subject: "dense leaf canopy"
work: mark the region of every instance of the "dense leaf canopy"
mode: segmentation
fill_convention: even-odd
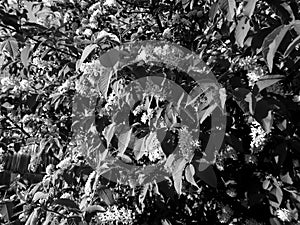
[[[64,224],[188,224],[273,224],[299,224],[300,198],[300,74],[300,3],[296,0],[87,0],[52,0],[32,1],[0,0],[0,211],[0,224],[41,224],[45,225]],[[199,64],[214,76],[214,81],[202,79],[201,89],[196,89]],[[219,147],[207,153],[204,149],[210,147],[210,137],[225,131]],[[175,84],[186,92],[195,94],[188,97],[175,89]],[[187,55],[178,48],[169,46],[179,46],[193,54]],[[158,47],[149,46],[142,43],[159,43]],[[189,112],[189,107],[195,110],[195,119]],[[193,132],[193,126],[197,127],[197,136]]]

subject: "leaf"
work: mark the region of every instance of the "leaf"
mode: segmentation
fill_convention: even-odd
[[[280,187],[279,186],[275,186],[270,193],[271,194],[275,196],[276,197],[276,201],[278,202],[275,202],[271,200],[269,201],[272,201],[273,204],[272,205],[277,208],[281,206],[280,205],[282,201],[283,197],[283,193]]]
[[[210,9],[209,14],[209,18],[212,22],[213,21],[217,13],[219,6],[218,7],[218,2],[214,2],[216,3],[213,3]]]
[[[115,133],[116,125],[117,124],[113,123],[111,124],[106,127],[105,128],[103,132],[103,134],[107,142],[107,147],[108,147]]]
[[[3,49],[4,50],[8,53],[11,58],[15,59],[19,52],[18,43],[15,38],[10,38],[6,40],[7,41],[2,42],[0,49],[3,53]]]
[[[275,217],[269,219],[270,223],[270,225],[282,225],[280,221]]]
[[[259,92],[268,87],[276,83],[285,77],[282,75],[266,75],[262,77],[254,84],[256,84],[259,90]]]
[[[221,104],[221,108],[224,109],[225,109],[225,104],[227,95],[226,94],[226,89],[224,88],[220,88],[219,91],[220,100]]]
[[[3,107],[7,109],[13,109],[14,107],[14,105],[12,105],[8,102],[6,102],[2,104]]]
[[[21,54],[21,60],[24,66],[27,67],[28,67],[29,63],[29,61],[31,50],[31,46],[29,45],[27,45],[22,49]]]
[[[183,158],[181,158],[176,161],[175,161],[172,173],[172,177],[174,182],[174,186],[176,191],[178,194],[179,195],[181,195],[182,187],[182,174],[186,164],[186,160]]]
[[[172,225],[170,221],[167,219],[162,219],[161,222],[162,225]]]
[[[115,49],[112,49],[110,50],[104,54],[100,56],[100,61],[103,66],[108,67],[112,67],[118,62],[120,58],[119,53],[119,51]]]
[[[263,51],[262,49],[263,56],[268,66],[270,72],[272,72],[273,66],[273,60],[276,52],[280,44],[287,32],[290,28],[291,25],[282,25],[278,27],[268,35],[267,36],[264,40],[262,47]]]
[[[299,36],[300,34],[300,20],[295,20],[294,25],[293,26],[295,27],[293,27],[295,31],[296,31]]]
[[[246,0],[245,2],[244,0],[243,13],[244,15],[249,17],[250,18],[252,17],[256,4],[257,0]]]
[[[222,11],[226,17],[228,21],[232,22],[235,14],[236,7],[236,3],[235,0],[219,0],[218,5],[219,3],[219,7]]]
[[[78,71],[81,65],[92,52],[92,51],[98,47],[98,45],[96,44],[91,44],[87,46],[86,46],[82,53],[81,57],[79,61],[79,64],[77,65],[77,69]]]
[[[271,110],[268,113],[267,117],[263,118],[262,121],[263,127],[266,133],[270,133],[271,131],[272,126],[273,124],[273,120],[274,116]]]
[[[112,191],[108,188],[103,188],[105,189],[100,189],[99,192],[99,197],[109,206],[114,204],[115,203],[115,199],[114,199]]]
[[[131,138],[132,130],[132,129],[129,130],[119,135],[118,140],[118,150],[121,155],[123,155],[126,149],[127,148]]]
[[[237,42],[238,46],[243,47],[244,45],[244,41],[250,29],[250,21],[248,17],[246,16],[242,16],[238,21],[238,23],[236,27],[235,34],[236,44]]]
[[[134,146],[133,150],[135,158],[138,160],[145,154],[145,149],[143,149],[144,144],[146,137],[142,137],[144,138],[138,139],[134,142]]]
[[[294,49],[300,42],[300,35],[292,41],[287,48],[284,54],[284,57],[287,57]]]
[[[292,179],[288,171],[285,175],[280,176],[282,182],[292,185],[293,183]]]
[[[105,72],[100,76],[98,84],[98,88],[102,95],[107,99],[107,94],[111,78],[113,74],[112,72]]]
[[[47,193],[39,192],[41,191],[37,192],[36,192],[33,197],[32,201],[35,202],[41,199],[45,199],[48,198],[48,194]]]
[[[109,39],[118,43],[120,43],[120,41],[118,37],[114,34],[106,32],[106,31],[103,30],[99,32],[94,35],[92,39],[94,39],[94,40],[95,43],[99,43],[100,42],[106,38],[110,38]]]
[[[141,191],[138,197],[138,200],[139,204],[143,204],[144,201],[146,196],[149,189],[149,184],[147,184],[143,186]]]
[[[213,103],[215,104],[210,105],[207,109],[200,111],[197,115],[198,122],[200,120],[201,125],[209,115],[210,116],[217,106],[218,106],[217,103]]]
[[[212,165],[209,165],[204,171],[200,171],[196,170],[196,174],[199,178],[212,187],[216,188],[217,186],[217,178]]]
[[[194,179],[195,171],[195,169],[193,165],[191,164],[189,164],[185,169],[185,177],[188,182],[193,185],[197,187],[198,188],[199,188]]]
[[[72,200],[63,198],[59,198],[61,199],[58,199],[54,201],[53,202],[52,204],[54,205],[55,204],[63,206],[69,208],[79,209],[78,205]]]
[[[86,207],[83,211],[88,213],[101,212],[106,212],[105,208],[99,205],[94,205]]]

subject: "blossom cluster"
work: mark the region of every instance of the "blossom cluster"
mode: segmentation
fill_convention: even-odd
[[[244,58],[239,59],[238,65],[244,69],[245,70],[247,70],[247,77],[249,82],[249,86],[252,87],[254,86],[255,82],[257,82],[265,73],[265,69],[257,63],[258,59],[257,57],[252,57],[248,56]]]
[[[198,147],[199,147],[200,144],[199,144],[198,140],[194,140],[191,130],[190,132],[186,126],[185,126],[180,129],[179,130],[179,142],[178,140],[179,145],[180,153],[184,158],[189,159],[192,154],[194,153],[194,149]]]
[[[105,225],[116,224],[132,224],[135,218],[135,215],[133,211],[129,209],[123,208],[125,207],[120,208],[119,209],[116,205],[108,207],[108,208],[106,212],[98,213],[96,217],[93,219],[96,225],[97,224]],[[94,224],[93,221],[92,224]]]
[[[250,145],[252,152],[257,152],[261,150],[262,150],[264,144],[266,140],[267,134],[262,127],[258,122],[254,120],[250,125],[251,129],[251,133],[250,134],[252,139]]]

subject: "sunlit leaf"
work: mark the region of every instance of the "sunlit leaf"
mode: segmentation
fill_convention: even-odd
[[[219,3],[219,7],[222,11],[226,17],[228,21],[233,21],[234,15],[235,15],[236,5],[236,1],[234,0],[219,0],[218,5]]]
[[[185,171],[185,177],[188,182],[193,185],[197,187],[198,188],[199,188],[194,179],[195,171],[195,169],[193,165],[191,164],[190,164],[186,166]]]
[[[118,140],[118,150],[121,155],[124,154],[125,151],[128,146],[128,144],[129,144],[132,132],[132,129],[129,130],[119,135]]]
[[[284,54],[284,57],[287,57],[294,49],[299,43],[300,45],[300,33],[299,36],[292,41],[287,48]]]
[[[106,127],[105,128],[103,132],[103,134],[107,142],[107,146],[109,146],[110,143],[114,134],[115,134],[116,125],[117,124],[113,123],[111,124]]]
[[[99,46],[96,44],[91,44],[87,46],[86,46],[82,53],[80,60],[77,62],[79,62],[77,66],[77,69],[78,71],[82,63],[84,63],[84,62],[87,58],[92,52],[94,50]]]
[[[119,51],[115,49],[112,49],[110,50],[104,54],[100,56],[100,59],[99,59],[102,65],[106,67],[113,67],[119,60]]]
[[[263,56],[268,66],[270,72],[272,72],[273,68],[273,60],[276,52],[283,39],[287,32],[290,28],[290,25],[282,25],[278,27],[265,38],[262,46],[263,50]]]
[[[243,13],[244,15],[249,17],[250,18],[253,14],[256,4],[257,0],[246,0],[245,2],[244,0]]]
[[[284,76],[282,75],[267,75],[262,77],[254,84],[256,84],[259,90],[260,91],[261,91],[266,88],[276,83],[284,78]]]
[[[24,66],[27,67],[28,67],[29,63],[31,50],[31,46],[29,45],[27,45],[22,49],[21,54],[21,60]]]
[[[235,30],[235,36],[236,42],[238,45],[238,46],[242,47],[244,46],[244,42],[247,35],[249,31],[251,26],[250,25],[250,21],[248,17],[246,16],[242,16],[238,21],[238,23]]]

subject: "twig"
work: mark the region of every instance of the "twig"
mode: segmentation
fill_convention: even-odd
[[[6,119],[12,123],[15,127],[22,131],[22,134],[23,132],[26,136],[31,137],[31,135],[26,132],[23,128],[16,123],[10,118],[5,114]]]

